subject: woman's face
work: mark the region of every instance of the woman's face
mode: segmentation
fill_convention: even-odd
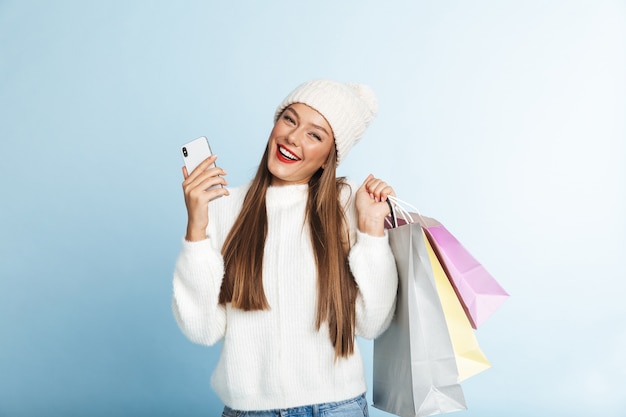
[[[324,167],[330,152],[334,150],[334,139],[331,128],[324,117],[314,109],[302,103],[294,103],[285,109],[276,122],[271,132],[269,142],[268,169],[272,175],[272,185],[304,184],[320,169]]]

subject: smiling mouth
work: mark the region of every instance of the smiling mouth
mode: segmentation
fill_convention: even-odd
[[[278,144],[277,149],[277,155],[280,160],[284,162],[296,162],[300,160],[298,157],[282,146]]]

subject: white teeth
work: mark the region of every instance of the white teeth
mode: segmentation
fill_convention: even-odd
[[[281,146],[279,146],[279,151],[282,155],[291,160],[297,161],[299,158]]]

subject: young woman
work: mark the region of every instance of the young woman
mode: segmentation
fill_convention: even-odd
[[[377,111],[375,95],[367,86],[324,80],[315,80],[300,85],[279,105],[266,149],[255,177],[246,187],[208,189],[215,184],[226,185],[224,169],[210,167],[217,157],[210,157],[190,174],[183,167],[183,187],[188,216],[187,231],[175,269],[173,284],[173,312],[181,329],[192,342],[211,345],[223,339],[221,357],[212,377],[212,386],[225,404],[223,416],[296,416],[367,416],[366,385],[362,360],[355,337],[374,338],[385,330],[393,316],[397,286],[396,268],[384,228],[384,218],[390,213],[386,198],[395,193],[389,185],[370,174],[359,187],[336,175],[336,167],[362,135]]]

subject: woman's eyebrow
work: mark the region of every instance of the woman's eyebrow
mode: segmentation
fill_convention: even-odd
[[[312,123],[311,124],[312,126],[317,129],[323,131],[326,135],[330,136],[329,132],[322,126]]]
[[[298,119],[300,118],[299,114],[296,111],[296,110],[291,107],[289,107],[284,111],[289,111],[293,113]]]
[[[327,135],[330,136],[330,134],[323,126],[315,124],[316,123],[309,123],[311,126],[323,132]],[[288,111],[292,112],[296,117],[297,118],[300,120],[300,116],[296,110],[292,107],[289,107],[285,109],[285,112]]]

